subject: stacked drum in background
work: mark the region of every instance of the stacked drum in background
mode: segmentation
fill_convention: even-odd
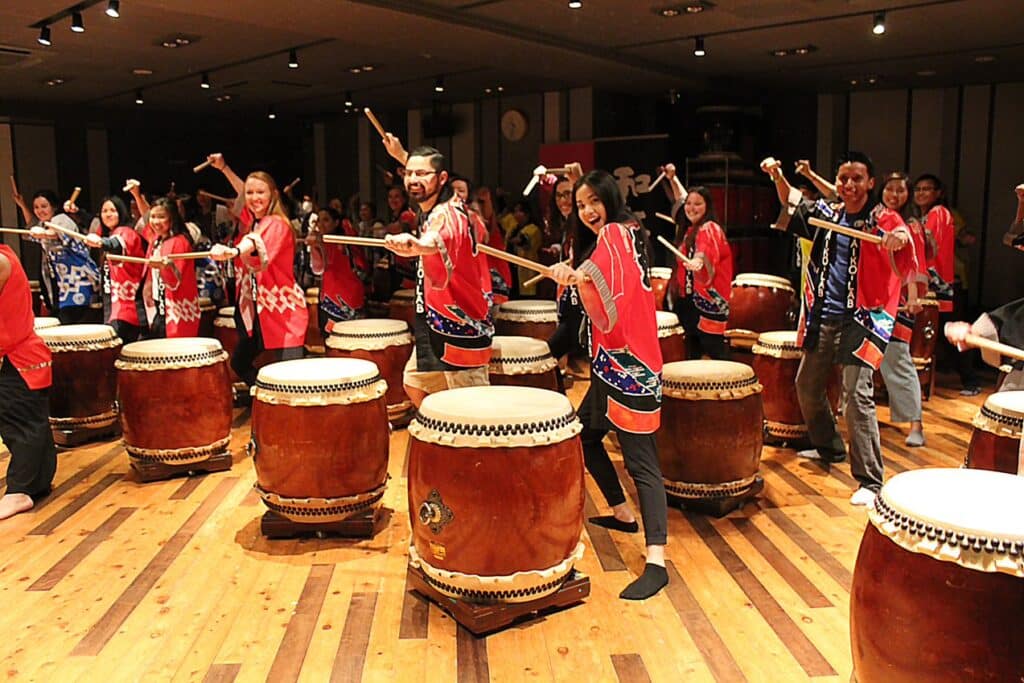
[[[503,336],[515,336],[530,337],[547,341],[553,336],[557,328],[558,319],[556,302],[544,300],[511,300],[500,305],[495,316],[495,334]]]
[[[557,361],[552,356],[547,343],[542,340],[528,337],[512,336],[494,336],[492,344],[492,353],[489,365],[489,380],[492,385],[526,386],[564,392]]]
[[[964,465],[969,468],[998,471],[1016,475],[1024,475],[1024,456],[1021,449],[1022,427],[1024,423],[1024,391],[1008,391],[990,394],[973,420],[974,429]]]
[[[734,359],[749,364],[753,363],[752,348],[761,332],[794,329],[796,299],[794,289],[786,278],[756,273],[745,273],[736,276],[732,284],[729,316],[725,333]]]
[[[328,357],[357,358],[373,362],[387,384],[386,402],[388,419],[393,426],[404,426],[411,418],[413,406],[403,388],[403,371],[413,349],[413,336],[404,320],[388,319],[362,319],[335,323],[326,342]]]

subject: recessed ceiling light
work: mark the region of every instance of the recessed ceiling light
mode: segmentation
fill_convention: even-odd
[[[376,67],[373,65],[364,65],[361,69],[365,72],[373,72]]]
[[[679,9],[673,7],[658,9],[657,11],[662,17],[669,18],[680,16],[681,12]]]
[[[685,9],[688,14],[697,14],[702,12],[708,9],[712,6],[710,2],[699,2],[691,3],[687,4]]]
[[[773,56],[779,57],[783,57],[789,55],[788,50],[784,49],[777,49],[772,52]]]
[[[568,5],[569,9],[581,9],[583,5],[582,0],[569,0]]]
[[[298,69],[299,65],[297,54],[297,50],[293,48],[289,52],[288,67],[292,69]]]
[[[58,77],[54,77],[45,81],[45,85],[52,87],[63,85],[66,81],[62,78]]]
[[[852,86],[857,86],[859,82],[857,79],[850,79],[849,84]]]
[[[199,41],[199,36],[189,36],[180,34],[178,35],[173,35],[163,39],[159,43],[159,45],[168,49],[174,49],[188,46]]]
[[[875,35],[883,35],[886,31],[886,15],[884,11],[882,12],[878,12],[874,15],[872,31]]]
[[[133,75],[140,76],[149,76],[154,74],[153,70],[144,68],[137,68],[132,71]]]
[[[143,105],[144,103],[143,92],[140,88],[140,90],[136,90],[135,97],[135,103],[138,105]]]
[[[354,106],[353,97],[351,91],[346,91],[345,96],[345,101],[344,103],[346,107],[350,107]]]
[[[492,88],[488,87],[484,89],[485,94],[491,94],[492,92]]]
[[[211,85],[208,73],[203,72],[201,78],[200,88],[204,89],[210,89]]]
[[[504,90],[503,86],[498,86],[497,89],[498,92],[503,92]]]
[[[993,55],[979,55],[974,58],[975,63],[990,63],[995,61],[996,57]]]
[[[348,70],[353,74],[358,74],[362,72],[362,67],[352,67]]]
[[[699,36],[695,38],[694,53],[693,51],[694,56],[698,57],[702,57],[706,56],[705,42],[703,37]]]
[[[875,76],[870,76],[866,78],[866,80],[869,85],[873,85],[877,83],[879,77]]]

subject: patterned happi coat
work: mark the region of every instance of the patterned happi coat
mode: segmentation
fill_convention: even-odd
[[[201,312],[198,299],[198,290],[194,260],[174,260],[169,265],[155,268],[146,265],[142,274],[141,285],[136,296],[137,309],[140,321],[144,320],[150,337],[194,337],[198,335]],[[178,234],[166,238],[154,237],[147,250],[147,258],[157,258],[179,253],[192,252],[192,243],[186,235]]]
[[[91,303],[95,289],[100,280],[99,270],[89,253],[89,248],[81,241],[58,231],[58,240],[49,239],[37,240],[42,246],[42,275],[48,294],[49,304],[57,309],[74,306],[87,306]],[[50,222],[61,227],[77,232],[77,225],[64,213],[53,216]]]

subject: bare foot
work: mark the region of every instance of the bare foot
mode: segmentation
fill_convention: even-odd
[[[34,507],[34,503],[31,497],[25,494],[18,493],[4,495],[0,500],[0,520],[6,519],[20,513],[28,511]]]

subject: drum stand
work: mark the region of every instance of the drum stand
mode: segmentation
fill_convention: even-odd
[[[100,427],[79,426],[72,430],[58,427],[51,427],[52,434],[54,442],[58,447],[71,448],[89,441],[111,438],[118,438],[122,434],[120,421],[116,420],[113,424]]]
[[[675,495],[669,491],[667,495],[670,502],[679,505],[685,509],[712,515],[716,517],[721,517],[737,509],[749,501],[754,499],[764,488],[765,484],[763,478],[757,474],[749,487],[740,492],[730,495],[702,498],[683,497]]]
[[[302,523],[293,521],[271,510],[266,510],[261,519],[261,534],[270,539],[278,539],[314,536],[321,538],[329,536],[348,538],[369,539],[374,537],[381,527],[384,516],[381,512],[383,508],[368,509],[357,515],[341,521],[312,523]]]
[[[515,623],[535,618],[579,603],[590,594],[590,580],[588,576],[574,569],[556,592],[529,602],[509,603],[500,602],[488,603],[474,603],[455,599],[440,592],[430,584],[422,568],[409,566],[407,573],[408,585],[430,600],[447,613],[458,623],[477,636],[494,632]]]
[[[229,470],[232,464],[232,458],[230,452],[226,450],[220,453],[209,456],[206,460],[193,463],[181,464],[173,464],[135,458],[130,458],[131,466],[136,472],[141,482],[148,482],[167,479],[184,474],[190,476],[199,472],[208,473]]]

